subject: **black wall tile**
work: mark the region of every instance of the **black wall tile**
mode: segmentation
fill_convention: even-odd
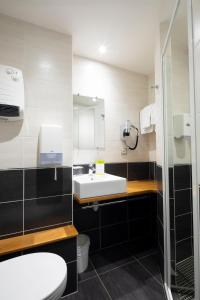
[[[72,192],[72,169],[67,167],[65,168],[57,168],[57,180],[54,179],[55,173],[55,169],[53,168],[35,169],[26,169],[25,172],[25,199],[29,199],[43,197],[52,196],[56,195],[71,194]]]
[[[170,248],[171,260],[174,261],[175,259],[175,230],[170,230],[170,243],[171,241]]]
[[[67,278],[67,284],[66,289],[62,297],[61,298],[69,294],[76,292],[78,288],[77,283],[78,285],[77,274],[77,262],[75,261],[67,264],[67,268],[69,276]]]
[[[158,232],[158,240],[159,246],[161,247],[163,254],[164,252],[164,229],[162,224],[158,218],[157,226]]]
[[[24,221],[25,231],[35,229],[40,227],[49,226],[56,224],[61,223],[71,222],[72,218],[72,199],[71,201],[72,196],[68,195],[69,196],[63,196],[44,198],[29,200],[24,201]]]
[[[105,247],[124,242],[128,240],[128,224],[126,223],[121,223],[121,224],[104,227],[101,229],[102,241],[102,248]]]
[[[175,268],[175,261],[173,260],[171,260],[171,283],[172,285],[176,285],[176,280],[175,282],[176,278],[175,273],[176,275]],[[175,299],[173,298],[175,300],[176,298]]]
[[[0,235],[4,235],[11,234],[18,232],[22,232],[23,230],[23,201],[16,201],[18,202],[13,202],[0,204]]]
[[[169,200],[170,208],[170,229],[174,229],[175,225],[174,227],[175,223],[174,225],[175,221],[174,223],[175,217],[175,203],[174,198],[170,198]]]
[[[173,198],[174,196],[174,173],[173,175],[174,169],[170,167],[169,170],[169,194],[170,198]]]
[[[158,216],[162,224],[163,224],[163,198],[161,194],[159,193],[157,193],[157,208],[158,208],[157,210]]]
[[[132,200],[129,199],[128,204],[128,219],[131,220],[142,218],[155,217],[155,221],[156,219],[156,198],[152,195],[148,195],[146,196],[140,197],[136,197],[132,198]]]
[[[151,236],[147,236],[140,238],[139,238],[132,240],[125,244],[127,249],[128,249],[131,254],[136,255],[141,255],[141,253],[149,253],[150,250],[157,248],[157,240],[155,236],[155,235]]]
[[[154,180],[155,180],[156,172],[156,162],[149,162],[149,179]]]
[[[0,256],[0,262],[2,262],[6,260],[10,259],[23,255],[23,252],[19,251],[20,252],[17,252],[10,254]]]
[[[174,180],[175,188],[176,190],[183,189],[191,188],[191,165],[175,165],[174,168]]]
[[[188,238],[188,239],[181,241],[176,244],[176,263],[177,263],[193,255],[193,249],[192,245],[193,243],[192,238]]]
[[[23,170],[1,170],[0,173],[0,202],[6,202],[19,200],[23,200]]]
[[[79,208],[74,210],[74,223],[76,227],[79,232],[85,231],[97,228],[99,228],[100,224],[100,209],[96,211],[95,212],[92,208],[86,209],[82,209],[80,205]]]
[[[135,162],[133,163],[128,163],[128,180],[134,180],[145,179],[149,179],[149,162]]]
[[[164,282],[164,257],[162,248],[161,248],[159,244],[158,249],[158,253],[159,263],[161,274],[161,275]]]
[[[92,230],[83,232],[85,234],[89,236],[90,240],[90,247],[89,249],[90,253],[93,253],[99,250],[101,246],[100,237],[100,229],[94,229],[96,230]]]
[[[119,203],[119,204],[114,203],[113,205],[105,206],[101,208],[101,226],[111,225],[114,224],[126,221],[127,219],[127,202],[123,203]]]
[[[175,194],[175,215],[181,215],[187,213],[192,212],[191,201],[192,203],[192,191],[191,189],[187,189],[187,190],[176,191]]]
[[[130,239],[133,240],[139,238],[141,238],[147,236],[152,236],[154,231],[153,221],[152,218],[146,218],[144,219],[139,219],[129,222],[129,229]]]
[[[176,232],[176,242],[180,241],[181,240],[185,239],[189,237],[191,237],[192,233],[192,214],[190,213],[188,214],[186,214],[176,217],[176,228],[175,226]]]
[[[72,239],[67,239],[65,240],[52,243],[38,247],[32,248],[33,249],[24,250],[23,253],[26,254],[38,252],[47,252],[54,253],[60,256],[64,259],[66,263],[77,260],[77,255],[76,238],[70,238]]]
[[[106,173],[122,177],[127,178],[127,174],[128,164],[126,163],[107,163],[109,164],[105,164],[105,171]]]
[[[162,167],[158,165],[156,167],[156,179],[158,183],[158,189],[161,193],[162,191]]]
[[[91,240],[91,252],[95,252],[101,248],[111,246],[118,243],[122,243],[129,238],[132,239],[142,239],[144,236],[147,240],[151,235],[151,245],[155,244],[157,233],[156,225],[157,207],[157,196],[152,194],[147,194],[145,195],[127,198],[127,202],[121,203],[117,198],[114,203],[107,206],[100,207],[96,213],[91,209],[81,209],[81,205],[74,203],[74,224],[80,233],[84,233],[89,235]],[[132,224],[128,224],[134,220],[135,220],[134,226]],[[133,233],[133,229],[135,234],[130,235],[129,232]],[[118,230],[119,229],[122,225],[122,229]],[[149,249],[149,246],[145,246]],[[103,204],[110,202],[108,201]]]

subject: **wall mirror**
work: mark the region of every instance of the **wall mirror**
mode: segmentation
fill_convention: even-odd
[[[105,117],[104,100],[97,97],[90,97],[78,95],[73,95],[73,115],[74,115],[73,119],[74,125],[73,123],[74,129],[74,149],[81,149],[85,150],[96,149],[103,149],[105,146]]]

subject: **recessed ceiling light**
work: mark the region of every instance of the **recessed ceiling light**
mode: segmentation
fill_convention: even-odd
[[[97,100],[97,98],[92,98],[93,102],[96,102]]]
[[[99,51],[101,54],[105,54],[107,51],[107,49],[105,45],[101,45],[99,48]]]

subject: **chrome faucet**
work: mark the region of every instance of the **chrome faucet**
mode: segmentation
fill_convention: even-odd
[[[89,173],[88,173],[90,177],[91,175],[91,180],[95,179],[92,177],[94,177],[93,174],[94,176],[96,169],[95,171],[95,166],[93,164],[89,164]]]

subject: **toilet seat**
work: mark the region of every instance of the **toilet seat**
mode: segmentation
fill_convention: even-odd
[[[0,299],[7,300],[15,299],[16,300],[54,300],[59,299],[62,295],[65,289],[67,280],[67,267],[65,261],[59,256],[55,254],[49,253],[35,253],[33,254],[23,255],[0,263]]]

